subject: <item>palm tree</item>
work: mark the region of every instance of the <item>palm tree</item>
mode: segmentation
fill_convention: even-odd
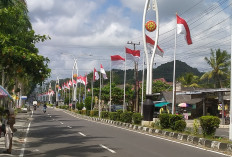
[[[227,79],[229,74],[230,59],[230,55],[225,51],[226,50],[222,51],[219,49],[218,49],[215,51],[214,52],[211,48],[211,54],[210,58],[205,57],[205,60],[207,63],[212,69],[211,71],[207,72],[206,73],[202,75],[201,80],[206,79],[211,80],[209,79],[213,79],[214,83],[214,87],[217,88],[222,88],[223,86],[223,79]]]
[[[199,87],[198,83],[199,81],[199,77],[195,75],[192,73],[185,73],[184,75],[178,78],[178,81],[182,83],[181,84],[185,87]]]

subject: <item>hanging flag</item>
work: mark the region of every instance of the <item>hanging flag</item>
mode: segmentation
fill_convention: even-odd
[[[177,22],[177,34],[184,34],[185,36],[186,41],[188,45],[191,45],[192,43],[191,35],[190,34],[190,30],[186,21],[180,17],[176,14]]]
[[[76,80],[74,78],[72,83],[73,85],[73,86],[77,84]]]
[[[124,58],[119,55],[113,55],[115,56],[111,56],[111,60],[112,66],[116,65],[114,66],[119,65],[120,65],[124,63],[125,62],[125,58]]]
[[[59,92],[61,89],[60,85],[58,88]]]
[[[100,68],[100,73],[102,73],[104,79],[108,79],[105,71],[101,63]]]
[[[80,83],[85,84],[83,85],[87,85],[87,76],[82,77],[84,76],[80,76]]]
[[[126,48],[126,56],[127,60],[132,60],[136,62],[138,62],[140,58],[140,50],[132,50],[128,48]]]
[[[153,51],[155,43],[155,41],[148,36],[146,34],[146,41],[148,48],[152,51]],[[157,47],[157,48],[155,53],[161,56],[162,58],[164,54],[164,52],[159,46],[158,44]]]
[[[90,92],[90,89],[88,87],[87,91]]]
[[[69,80],[69,86],[72,86],[72,82],[73,81]]]
[[[99,79],[99,75],[95,68],[94,67],[93,77],[93,81],[95,81]]]

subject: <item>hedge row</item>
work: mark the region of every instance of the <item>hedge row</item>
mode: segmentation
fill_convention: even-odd
[[[116,121],[121,121],[121,122],[137,124],[141,124],[142,118],[142,117],[140,113],[136,113],[128,112],[129,111],[124,112],[121,110],[116,111],[118,112],[112,112],[102,111],[100,115],[101,118],[108,119]],[[85,110],[78,110],[76,113],[89,116],[94,117],[98,117],[99,115],[99,114],[98,110],[91,110],[93,111]]]

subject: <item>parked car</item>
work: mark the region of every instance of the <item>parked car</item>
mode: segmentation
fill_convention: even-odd
[[[118,110],[123,110],[123,105],[119,105],[113,104],[115,105],[111,105],[111,112],[116,112]]]

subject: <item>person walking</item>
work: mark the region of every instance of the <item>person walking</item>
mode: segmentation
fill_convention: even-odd
[[[2,151],[4,152],[2,153],[11,154],[12,146],[13,130],[12,132],[11,125],[13,129],[13,125],[11,121],[10,112],[9,110],[5,110],[3,114],[2,122],[2,126],[4,126],[4,127],[3,131],[4,129],[5,139],[5,143],[6,151]]]
[[[169,111],[166,105],[164,106],[159,110],[160,114],[168,113],[169,115]]]

